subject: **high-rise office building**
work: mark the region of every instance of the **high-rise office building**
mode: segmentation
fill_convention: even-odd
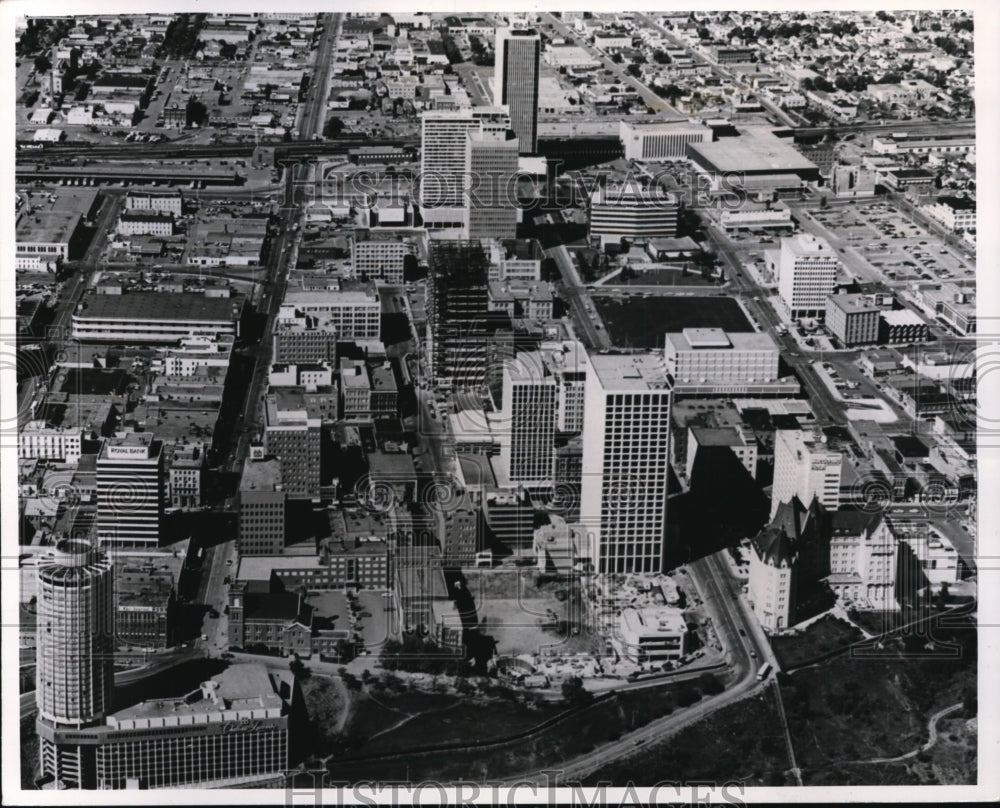
[[[320,499],[321,430],[323,421],[319,413],[308,402],[303,387],[277,387],[265,397],[264,449],[266,454],[277,457],[281,465],[281,478],[285,493],[291,498]]]
[[[499,460],[510,482],[530,490],[551,486],[553,479],[554,446],[556,423],[557,390],[556,381],[545,366],[541,352],[533,351],[519,354],[503,367],[502,412],[498,426],[500,449]]]
[[[285,545],[286,494],[282,485],[281,462],[275,458],[248,458],[245,463],[239,489],[239,518],[238,551],[240,556],[273,555],[281,552]]]
[[[104,444],[98,456],[96,472],[98,506],[97,511],[98,539],[103,546],[146,548],[158,546],[164,507],[165,485],[162,444],[152,433],[129,433],[110,438]]]
[[[771,502],[772,520],[780,505],[796,497],[803,503],[810,503],[815,495],[827,510],[835,510],[839,507],[842,463],[842,453],[827,448],[823,435],[796,429],[775,431],[774,450],[774,473]]]
[[[79,729],[99,723],[113,708],[114,670],[114,618],[113,565],[107,554],[86,541],[73,539],[59,542],[51,556],[41,561],[38,568],[36,701],[39,718],[41,776],[49,775],[70,786],[90,787],[88,774],[93,768],[87,757],[93,757],[93,748],[72,744],[58,744],[45,737],[42,728]]]
[[[539,103],[539,73],[541,42],[538,32],[528,28],[497,29],[495,43],[494,105],[509,107],[511,126],[518,140],[521,154],[533,154],[537,152],[537,122]]]
[[[486,382],[490,351],[505,334],[510,335],[510,319],[505,312],[489,311],[488,278],[489,260],[479,240],[433,240],[430,245],[427,302],[428,355],[430,360],[430,372],[437,384],[447,387],[479,387]]]
[[[510,128],[509,115],[505,110],[491,107],[463,110],[441,110],[425,111],[421,118],[421,170],[419,192],[419,200],[423,225],[428,229],[455,229],[460,236],[467,225],[467,209],[470,182],[467,173],[468,133],[505,131]]]
[[[660,572],[663,568],[667,505],[667,493],[670,464],[671,386],[661,359],[653,354],[630,355],[590,355],[585,390],[587,433],[583,451],[580,520],[588,534],[591,561],[597,573]]]
[[[827,299],[835,290],[839,262],[835,251],[826,240],[807,233],[801,233],[794,236],[782,238],[777,268],[779,294],[783,304],[790,317],[794,319],[805,317],[825,318]]]
[[[517,205],[515,180],[518,169],[518,141],[510,131],[470,131],[467,136],[466,153],[466,171],[470,184],[466,210],[467,222],[466,231],[469,238],[480,239],[494,238],[509,239],[516,235],[519,210]]]

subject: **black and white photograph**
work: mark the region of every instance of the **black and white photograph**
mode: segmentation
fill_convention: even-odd
[[[1000,11],[987,5],[750,3],[461,8],[449,3],[378,5],[12,2],[0,9],[6,127],[0,294],[0,439],[3,506],[3,802],[14,805],[215,803],[297,805],[527,804],[610,805],[868,801],[951,802],[1000,799],[996,682],[1000,433],[998,233]]]

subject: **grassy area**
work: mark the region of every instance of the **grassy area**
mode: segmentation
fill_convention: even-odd
[[[311,676],[299,680],[303,698],[313,728],[315,741],[320,744],[331,742],[338,735],[337,729],[343,711],[352,708],[350,702],[344,698],[343,691],[327,676]]]
[[[863,638],[861,631],[856,627],[840,619],[828,615],[813,623],[799,635],[775,637],[771,638],[772,647],[782,668],[788,669],[835,649],[843,647]]]
[[[763,695],[728,705],[695,724],[682,730],[664,742],[645,748],[633,756],[605,766],[586,778],[583,785],[595,785],[602,781],[620,784],[631,781],[649,785],[662,781],[738,782],[747,786],[774,786],[787,784],[784,773],[789,766],[787,751],[772,689]]]
[[[887,650],[884,656],[874,659],[839,657],[789,675],[778,676],[797,764],[801,767],[805,785],[871,785],[968,784],[976,782],[976,731],[970,720],[977,709],[969,694],[976,692],[976,629],[969,625],[934,629],[938,653],[920,653],[924,643],[912,642]],[[618,785],[628,781],[738,781],[748,786],[788,784],[784,774],[788,760],[771,690],[765,695],[726,707],[660,744],[605,767],[588,778],[587,785],[604,780]],[[927,740],[927,719],[937,711],[962,700],[968,707],[938,723],[938,742],[932,749],[900,762],[871,764],[870,759],[899,756],[917,749]]]
[[[366,756],[374,752],[384,755],[390,742],[396,749],[412,749],[414,753],[390,759],[376,756],[362,760],[343,760],[355,750],[347,750],[331,762],[330,771],[333,779],[437,780],[447,782],[505,777],[547,765],[556,765],[593,749],[674,710],[679,703],[692,703],[701,697],[697,688],[682,685],[624,692],[599,700],[526,738],[518,738],[495,746],[420,753],[419,746],[456,741],[460,743],[504,737],[539,724],[547,717],[566,709],[563,705],[543,704],[526,706],[520,698],[511,699],[509,707],[499,707],[496,702],[470,703],[427,712],[386,733],[384,743],[367,744],[356,751]]]
[[[662,346],[666,330],[679,331],[688,327],[716,327],[732,332],[751,332],[753,328],[735,299],[726,297],[666,297],[615,299],[595,297],[594,302],[615,346],[652,349]]]

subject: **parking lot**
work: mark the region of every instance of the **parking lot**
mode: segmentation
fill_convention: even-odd
[[[846,244],[860,254],[890,282],[941,282],[974,279],[975,267],[947,249],[939,238],[913,222],[891,203],[873,200],[856,206],[811,210],[813,218],[843,239]]]

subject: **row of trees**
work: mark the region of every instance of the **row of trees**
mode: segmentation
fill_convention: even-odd
[[[431,639],[404,633],[402,641],[394,640],[387,640],[380,655],[381,666],[388,670],[396,670],[425,673],[455,675],[463,675],[468,672],[468,662],[453,650],[441,647]]]
[[[168,25],[164,40],[157,55],[175,58],[187,58],[193,56],[200,46],[199,34],[205,18],[206,14],[191,14],[181,13]]]

